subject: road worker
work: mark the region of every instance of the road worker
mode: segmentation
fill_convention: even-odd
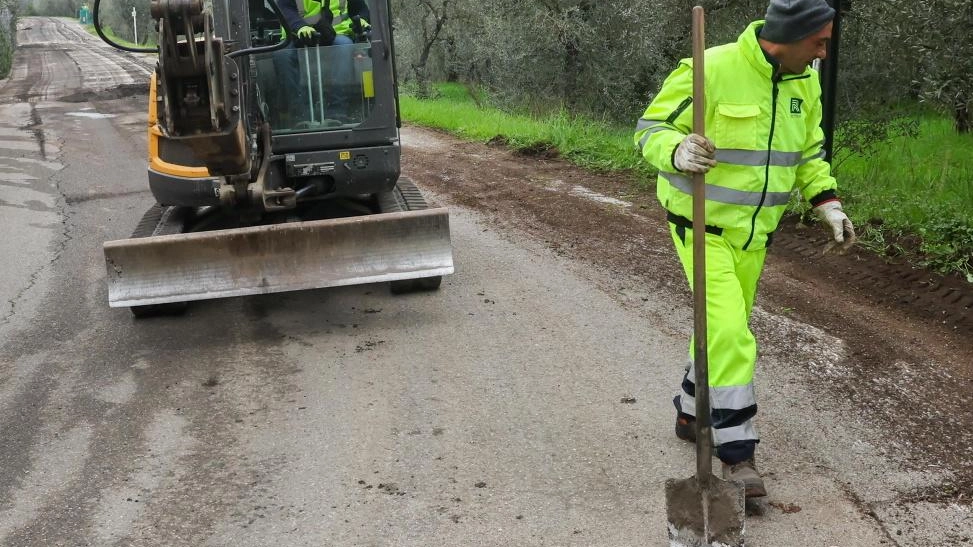
[[[830,244],[844,251],[855,242],[854,226],[843,212],[823,149],[821,89],[817,72],[810,67],[812,61],[826,57],[835,13],[825,0],[770,0],[764,20],[752,22],[735,42],[705,51],[705,136],[693,134],[692,61],[684,58],[667,79],[637,124],[635,142],[645,159],[658,169],[657,196],[666,211],[673,242],[688,279],[692,285],[692,173],[706,173],[705,232],[709,378],[714,442],[725,479],[743,482],[747,497],[766,496],[766,488],[753,460],[759,438],[753,422],[758,407],[752,382],[758,348],[748,323],[768,246],[795,188],[809,202],[834,239]],[[695,442],[695,375],[691,349],[689,365],[675,400],[677,437]]]

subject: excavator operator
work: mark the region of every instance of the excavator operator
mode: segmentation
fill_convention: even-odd
[[[364,0],[278,0],[278,5],[287,23],[287,27],[284,32],[293,32],[298,45],[306,47],[321,46],[333,46],[346,47],[363,40],[370,29],[368,21],[370,16],[368,6]],[[353,76],[352,53],[350,50],[347,55],[334,55],[329,69],[334,82],[350,82]],[[330,97],[327,107],[329,117],[343,121],[348,119],[348,96],[342,92],[342,86],[338,86],[335,93]],[[291,71],[290,75],[285,72],[284,83],[294,89],[300,89],[298,71]]]

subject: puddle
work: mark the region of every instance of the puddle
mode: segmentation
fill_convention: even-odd
[[[88,102],[96,100],[112,100],[137,96],[143,96],[147,95],[149,90],[146,82],[140,83],[122,84],[112,88],[95,91],[87,90],[60,97],[58,100],[62,102],[77,103]]]

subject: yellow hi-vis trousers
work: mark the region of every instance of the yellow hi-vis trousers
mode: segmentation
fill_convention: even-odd
[[[753,421],[757,408],[753,380],[757,351],[756,341],[749,327],[749,320],[766,254],[766,249],[747,251],[731,246],[724,237],[708,231],[705,235],[706,269],[707,344],[710,395],[714,440],[719,458],[729,465],[750,458],[759,439]],[[693,229],[670,223],[670,229],[677,253],[683,266],[691,288],[693,284]],[[690,340],[690,366],[682,381],[682,390],[677,405],[682,413],[695,416],[695,370],[693,366],[693,341]]]

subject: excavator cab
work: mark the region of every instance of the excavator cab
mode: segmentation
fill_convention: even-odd
[[[261,113],[271,126],[274,135],[323,132],[359,128],[371,120],[374,126],[378,120],[372,120],[372,114],[384,117],[382,123],[394,122],[394,111],[375,111],[379,104],[376,97],[375,80],[371,45],[368,41],[339,45],[290,48],[275,52],[254,55],[254,61]]]
[[[148,182],[155,201],[130,238],[104,243],[111,307],[130,307],[138,317],[172,309],[192,300],[389,281],[395,293],[439,288],[442,275],[453,273],[447,209],[429,209],[418,188],[400,174],[399,116],[388,0],[369,0],[370,28],[351,43],[328,45],[299,45],[282,33],[283,16],[273,0],[153,0],[150,5],[159,30],[159,63],[150,83],[148,140],[149,148]]]

